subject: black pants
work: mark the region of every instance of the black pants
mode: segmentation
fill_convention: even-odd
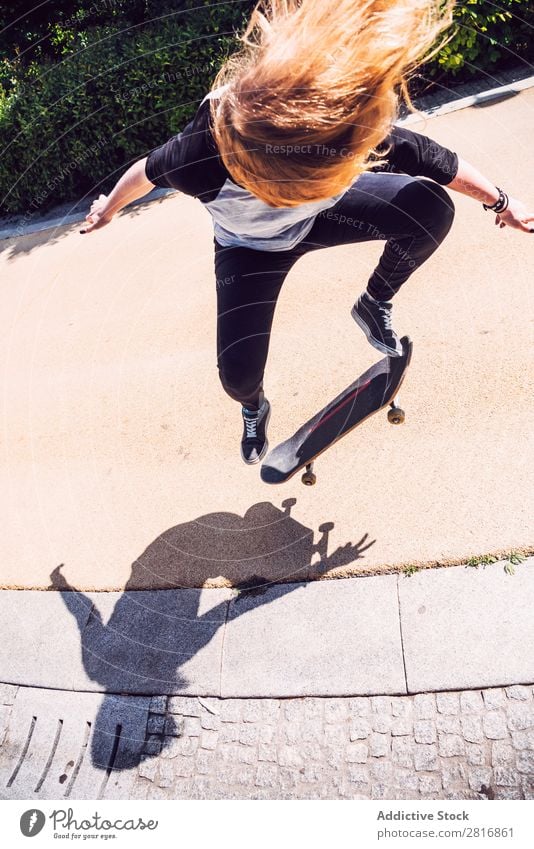
[[[264,373],[274,312],[279,293],[286,276],[298,258],[309,251],[331,246],[374,240],[385,240],[384,251],[367,284],[367,291],[378,300],[390,300],[412,273],[424,263],[438,247],[448,233],[454,217],[454,205],[449,195],[440,185],[429,180],[397,174],[368,172],[361,175],[356,182],[334,206],[318,215],[308,236],[291,250],[270,252],[239,247],[223,247],[215,241],[215,267],[218,305],[217,350],[219,375],[224,389],[231,397],[242,404],[256,406],[262,398]]]

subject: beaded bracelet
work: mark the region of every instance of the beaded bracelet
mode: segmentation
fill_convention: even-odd
[[[499,196],[496,202],[492,205],[482,204],[485,211],[492,211],[498,214],[506,210],[509,204],[509,198],[507,194],[503,190],[498,187],[496,187],[499,193]]]

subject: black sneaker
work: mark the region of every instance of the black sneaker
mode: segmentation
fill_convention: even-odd
[[[241,445],[241,455],[244,462],[248,464],[254,464],[259,462],[267,452],[268,446],[266,431],[270,416],[270,404],[265,397],[259,410],[250,410],[242,406],[242,414],[244,427]]]
[[[392,304],[389,302],[373,300],[365,291],[353,306],[351,313],[357,324],[362,328],[371,344],[380,351],[390,356],[401,356],[403,352],[402,346],[398,337],[391,325],[391,314]]]

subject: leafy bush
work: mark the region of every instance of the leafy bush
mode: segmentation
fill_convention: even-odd
[[[210,6],[193,12],[185,10],[154,22],[130,25],[122,29],[110,26],[77,30],[54,23],[49,29],[52,48],[62,58],[55,64],[48,60],[19,67],[10,90],[0,101],[0,131],[4,147],[0,161],[0,191],[6,211],[29,214],[45,210],[55,204],[96,191],[107,192],[127,165],[180,130],[191,117],[226,53],[235,46],[233,31],[241,26],[240,3],[230,7]]]
[[[58,26],[64,30],[87,28],[114,24],[118,29],[125,24],[134,24],[143,22],[158,14],[153,0],[61,0],[60,4],[47,0],[37,3],[33,0],[3,0],[0,10],[0,55],[15,57],[25,65],[48,58],[53,59],[59,58],[52,37],[53,30]],[[162,9],[159,13],[176,11],[185,6],[184,2],[167,0],[163,0],[157,5]]]
[[[452,38],[442,49],[435,60],[427,69],[432,78],[444,71],[455,77],[479,75],[484,71],[489,71],[506,64],[513,64],[532,55],[532,36],[534,24],[534,7],[531,0],[500,0],[496,3],[485,0],[469,0],[457,4],[454,10],[455,33]]]

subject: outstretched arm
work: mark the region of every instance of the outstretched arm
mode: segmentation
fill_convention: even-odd
[[[447,188],[457,191],[483,203],[489,206],[494,205],[499,196],[499,191],[490,180],[485,177],[471,164],[459,158],[458,170],[453,180],[447,184]],[[508,207],[502,212],[496,215],[494,223],[502,228],[507,225],[525,232],[534,232],[534,210],[515,198],[510,197]]]
[[[87,620],[87,611],[91,611],[101,625],[102,619],[100,613],[94,606],[92,601],[80,591],[75,591],[65,578],[61,571],[63,563],[53,570],[50,576],[51,584],[50,589],[58,591],[62,591],[62,599],[68,609],[73,616],[77,624],[81,635]]]
[[[135,163],[125,172],[108,196],[102,194],[92,203],[90,212],[86,217],[87,225],[79,232],[83,234],[102,227],[109,223],[115,214],[126,205],[150,192],[155,186],[146,176],[145,168],[146,164],[146,157]]]
[[[377,151],[386,161],[386,166],[379,166],[377,170],[388,170],[405,173],[410,175],[427,177],[451,189],[462,193],[490,206],[499,199],[499,191],[491,181],[485,177],[472,165],[459,157],[457,153],[442,145],[433,139],[415,132],[404,126],[394,126],[389,134]],[[507,225],[526,232],[534,232],[534,211],[518,200],[510,197],[507,209],[496,215],[495,223],[503,227]]]

